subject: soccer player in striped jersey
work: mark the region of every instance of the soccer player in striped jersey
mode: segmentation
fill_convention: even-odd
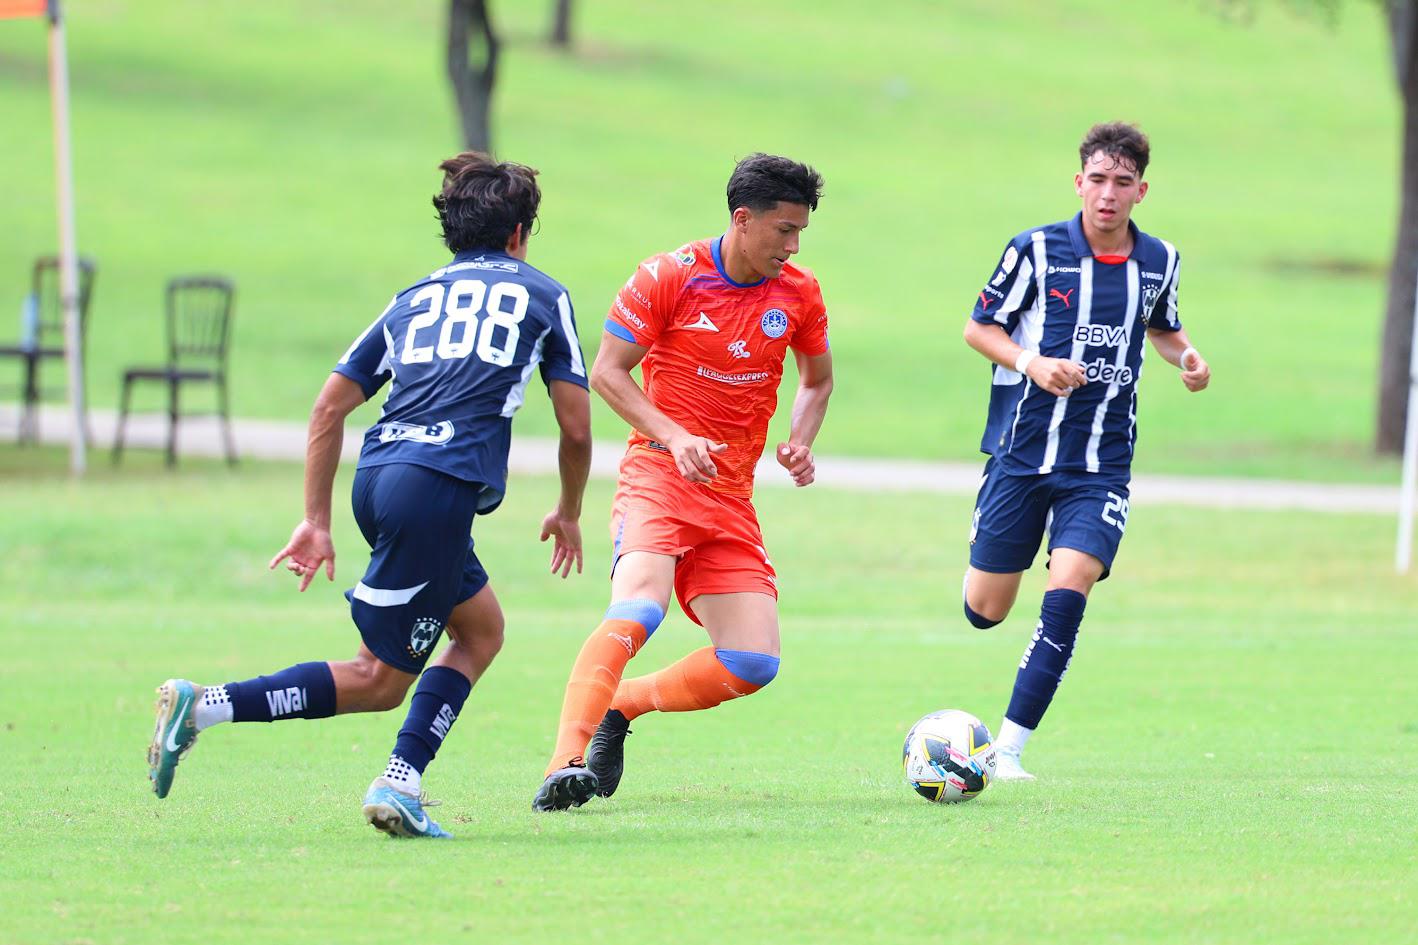
[[[611,605],[580,651],[567,684],[555,747],[533,807],[545,811],[565,809],[615,792],[623,772],[623,745],[631,722],[647,713],[703,710],[758,691],[775,677],[779,664],[777,585],[751,499],[756,464],[763,452],[785,360],[791,350],[800,377],[788,435],[773,454],[799,487],[815,480],[812,445],[823,421],[833,380],[826,311],[816,277],[790,261],[820,197],[821,178],[811,167],[782,157],[756,153],[739,162],[727,183],[729,226],[724,234],[647,258],[622,287],[610,310],[592,373],[592,386],[632,428],[612,511]],[[703,626],[712,643],[658,672],[622,680],[625,667],[660,625],[673,591],[687,617]],[[643,389],[629,373],[638,365],[644,381]]]
[[[993,363],[991,395],[981,450],[988,455],[970,534],[970,562],[963,589],[965,616],[981,630],[1004,621],[1016,598],[1022,572],[1030,567],[1046,532],[1049,576],[1038,623],[1018,668],[1013,694],[997,737],[1000,779],[1033,779],[1021,764],[1021,752],[1047,709],[1069,664],[1090,590],[1109,573],[1128,518],[1130,469],[1136,437],[1136,401],[1146,339],[1164,360],[1180,369],[1181,382],[1193,393],[1209,385],[1210,368],[1189,341],[1178,315],[1179,254],[1172,244],[1139,231],[1130,214],[1147,192],[1148,139],[1133,125],[1109,122],[1092,127],[1080,146],[1081,170],[1073,180],[1083,208],[1073,219],[1024,231],[1009,242],[995,271],[979,295],[964,332],[967,344]]]
[[[264,722],[396,709],[419,680],[386,767],[364,795],[363,814],[374,827],[396,836],[447,837],[425,810],[420,781],[478,679],[501,647],[504,619],[469,534],[475,515],[492,513],[504,496],[512,419],[534,370],[541,371],[560,427],[560,502],[542,521],[541,540],[554,539],[550,568],[564,578],[583,561],[579,518],[591,451],[588,384],[568,294],[560,284],[525,261],[541,195],[534,169],[467,152],[443,162],[444,186],[434,199],[452,261],[397,294],[382,314],[351,344],[324,385],[312,411],[305,475],[305,517],[269,567],[285,562],[303,593],[322,568],[333,582],[335,555],[330,533],[332,484],[339,460],[346,416],[387,383],[391,386],[379,420],[366,433],[353,483],[354,516],[371,550],[370,564],[356,587],[345,593],[363,642],[353,660],[308,662],[249,680],[208,687],[173,678],[159,688],[157,725],[149,751],[150,776],[157,797],[166,797],[179,762],[206,728],[222,722]],[[451,642],[424,671],[445,628]]]

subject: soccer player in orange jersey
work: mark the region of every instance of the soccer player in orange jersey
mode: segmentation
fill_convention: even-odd
[[[616,791],[623,769],[623,743],[631,721],[646,712],[703,710],[757,691],[773,679],[780,663],[776,581],[751,500],[755,466],[764,447],[787,351],[793,351],[800,377],[788,438],[777,445],[774,456],[798,486],[810,485],[816,472],[811,448],[825,415],[833,380],[825,308],[815,276],[790,262],[820,197],[822,179],[810,166],[761,152],[738,162],[726,188],[731,222],[725,234],[646,259],[622,288],[608,316],[590,384],[633,429],[621,467],[610,528],[614,546],[610,607],[579,653],[567,686],[554,753],[532,806],[539,811],[565,809]],[[673,588],[684,612],[705,629],[712,643],[655,674],[622,680],[624,668],[662,621]],[[629,373],[641,366],[643,390]]]

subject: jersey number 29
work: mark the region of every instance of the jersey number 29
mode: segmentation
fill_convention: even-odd
[[[401,360],[405,364],[429,363],[435,357],[447,360],[464,359],[475,350],[482,361],[504,368],[512,363],[529,300],[527,289],[518,283],[498,282],[489,289],[483,280],[456,280],[447,290],[442,283],[431,283],[411,298],[410,307],[417,307],[426,302],[428,307],[412,318],[408,324]],[[442,322],[435,343],[418,344],[420,331],[438,324],[441,318]],[[495,342],[498,328],[504,329],[500,345]],[[478,314],[481,310],[486,315],[479,324]],[[432,341],[431,331],[421,340]]]

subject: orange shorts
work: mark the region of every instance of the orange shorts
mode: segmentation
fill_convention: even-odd
[[[698,623],[689,603],[700,594],[748,592],[765,593],[777,599],[776,574],[768,558],[752,501],[718,493],[702,485],[685,481],[667,454],[659,454],[646,447],[629,448],[621,463],[618,486],[613,502],[610,530],[614,546],[614,561],[627,552],[643,551],[676,556],[675,591],[684,613]]]

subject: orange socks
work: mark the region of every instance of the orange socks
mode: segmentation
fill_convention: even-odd
[[[754,693],[763,687],[744,680],[729,671],[718,658],[714,647],[705,647],[695,651],[672,665],[652,674],[622,681],[616,691],[612,707],[619,711],[629,720],[650,711],[679,712],[711,708],[729,700]]]
[[[627,662],[634,656],[663,619],[663,611],[654,601],[635,600],[615,603],[608,609],[604,620],[585,642],[574,664],[566,690],[558,730],[557,743],[547,770],[548,774],[583,756],[587,744],[611,703]]]

